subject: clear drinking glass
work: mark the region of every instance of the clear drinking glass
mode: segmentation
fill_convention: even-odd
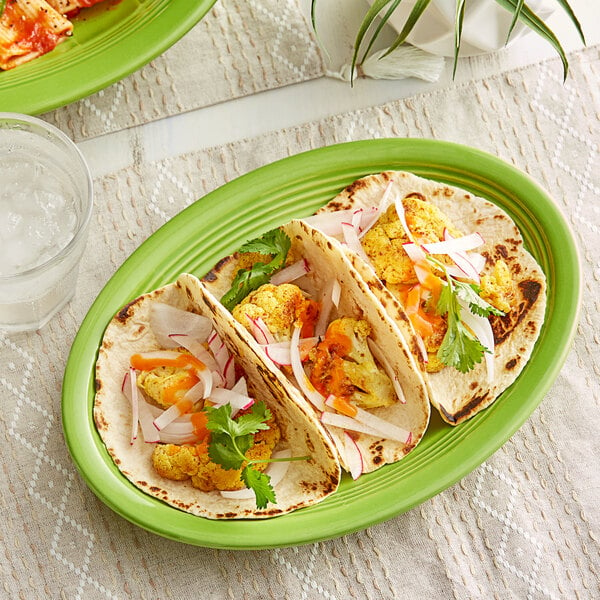
[[[84,158],[78,148],[63,132],[39,119],[25,115],[0,112],[0,330],[19,331],[40,329],[71,299],[75,289],[80,259],[84,251],[93,203],[92,179]]]

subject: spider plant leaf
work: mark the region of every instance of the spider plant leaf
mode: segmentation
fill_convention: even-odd
[[[379,36],[381,31],[402,0],[393,0],[386,12],[385,15],[381,18],[379,23],[373,34],[367,47],[363,54],[360,63],[364,62],[365,59],[369,53],[374,43]]]
[[[458,0],[456,6],[455,24],[454,47],[454,52],[453,77],[454,78],[456,72],[461,42],[464,18],[465,6],[465,0]]]
[[[513,16],[507,35],[505,44],[508,44],[513,31],[519,19],[524,4],[524,0],[519,0],[516,7],[515,7]]]
[[[578,32],[580,38],[584,45],[586,44],[585,37],[581,25],[568,1],[569,0],[557,0],[558,3],[564,11],[565,11]]]
[[[360,26],[355,39],[351,67],[351,83],[353,82],[355,66],[356,68],[358,54],[366,34],[379,13],[393,0],[375,0],[367,12]]]
[[[396,39],[383,56],[382,58],[394,51],[397,47],[404,43],[423,13],[430,3],[431,0],[417,0],[411,12],[408,16],[403,28]]]
[[[532,30],[545,39],[554,47],[560,58],[563,66],[563,77],[565,81],[568,74],[568,60],[560,42],[556,36],[540,17],[535,14],[525,3],[519,15],[519,20]],[[496,2],[512,13],[516,8],[519,0],[497,0]]]

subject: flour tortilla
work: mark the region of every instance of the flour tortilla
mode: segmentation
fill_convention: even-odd
[[[383,350],[400,382],[407,400],[405,404],[397,401],[393,406],[374,409],[370,412],[412,433],[412,441],[408,444],[386,440],[365,434],[352,434],[363,455],[363,472],[372,472],[385,464],[397,462],[412,450],[422,438],[429,422],[430,408],[425,384],[414,357],[406,341],[398,332],[394,322],[386,312],[371,291],[367,283],[352,266],[348,258],[341,252],[333,248],[331,241],[316,230],[310,230],[302,221],[293,221],[282,228],[290,237],[292,246],[290,252],[293,256],[305,258],[311,268],[309,274],[294,283],[317,298],[319,293],[328,283],[337,277],[342,289],[337,317],[343,316],[367,319],[372,329],[371,339]],[[201,280],[208,299],[212,298],[214,315],[221,314],[256,353],[270,370],[283,374],[248,332],[218,301],[230,287],[239,267],[239,254],[234,254],[222,260]],[[299,402],[305,398],[290,381],[285,380],[290,394]],[[329,432],[335,443],[341,447],[343,440],[343,431],[332,428]],[[341,450],[340,461],[344,468],[348,468]]]
[[[245,372],[250,390],[257,399],[264,400],[276,417],[284,440],[291,449],[293,456],[312,456],[309,461],[290,462],[286,476],[275,488],[277,503],[268,505],[266,509],[256,509],[255,497],[239,500],[224,498],[218,491],[204,492],[193,487],[189,481],[178,482],[163,478],[154,471],[151,460],[154,444],[145,443],[140,435],[132,446],[130,442],[131,418],[130,404],[120,390],[123,377],[133,353],[156,350],[159,346],[149,326],[149,314],[153,303],[160,302],[211,317],[211,313],[198,290],[198,280],[190,275],[182,275],[176,283],[168,285],[138,298],[120,310],[107,327],[99,353],[96,370],[97,391],[93,411],[97,429],[109,453],[120,470],[132,483],[145,492],[181,510],[211,519],[267,518],[282,514],[320,502],[337,489],[340,478],[340,468],[333,445],[309,408],[305,404],[292,401],[285,387],[274,374],[266,369],[235,331],[218,319],[214,319],[214,326],[236,358],[236,362]]]
[[[546,281],[543,271],[532,256],[524,247],[522,236],[512,219],[494,204],[461,189],[418,177],[408,172],[389,171],[359,179],[349,186],[318,212],[363,208],[377,206],[388,184],[392,183],[392,193],[402,198],[412,193],[421,194],[442,210],[463,233],[480,232],[487,244],[476,250],[488,258],[484,273],[489,272],[495,261],[501,258],[507,263],[516,286],[518,297],[516,307],[505,317],[490,317],[496,343],[494,358],[495,377],[489,382],[484,361],[466,375],[447,367],[437,373],[425,375],[431,401],[446,422],[456,425],[470,418],[494,402],[497,397],[514,382],[529,360],[544,321],[546,302]],[[396,319],[399,304],[387,289],[381,287],[373,290],[384,305],[392,310],[391,316]],[[373,270],[358,256],[339,245],[365,278],[373,277]],[[411,327],[403,317],[399,322],[402,332],[412,340]]]

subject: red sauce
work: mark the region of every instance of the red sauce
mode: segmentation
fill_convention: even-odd
[[[40,11],[34,20],[29,20],[13,16],[15,1],[9,0],[6,5],[4,15],[6,22],[10,23],[11,28],[17,33],[20,47],[29,51],[42,54],[48,52],[56,47],[62,37],[49,28],[47,16],[44,11]]]

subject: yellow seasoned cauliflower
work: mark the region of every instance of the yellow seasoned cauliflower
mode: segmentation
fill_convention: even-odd
[[[353,402],[356,406],[366,409],[392,405],[397,399],[393,385],[389,377],[381,367],[376,363],[368,345],[367,339],[371,332],[369,324],[364,320],[345,317],[331,321],[324,338],[310,353],[311,370],[310,379],[314,386],[325,396],[333,395]]]
[[[203,491],[222,490],[237,490],[245,487],[241,477],[241,469],[226,469],[210,460],[206,444],[190,445],[158,444],[153,450],[152,463],[155,470],[162,477],[177,481],[189,480],[194,487]],[[261,430],[254,435],[254,445],[245,453],[248,459],[269,459],[281,437],[280,428],[272,416],[267,422],[269,429]],[[263,472],[269,463],[258,463],[252,467]]]
[[[510,312],[512,303],[515,295],[514,289],[514,285],[509,268],[503,260],[498,260],[495,264],[492,274],[481,277],[480,290],[481,288],[480,296],[490,304],[499,310],[506,313]]]
[[[265,284],[249,294],[242,302],[235,306],[232,312],[234,318],[252,332],[251,320],[261,318],[277,341],[285,341],[291,339],[295,323],[309,328],[316,322],[318,315],[318,304],[307,298],[298,286],[288,283],[277,285]],[[312,332],[304,330],[303,335],[310,336]]]
[[[137,385],[153,403],[162,408],[166,409],[179,399],[182,395],[198,381],[198,378],[187,369],[176,367],[170,367],[162,366],[146,371],[139,371],[137,378]]]

